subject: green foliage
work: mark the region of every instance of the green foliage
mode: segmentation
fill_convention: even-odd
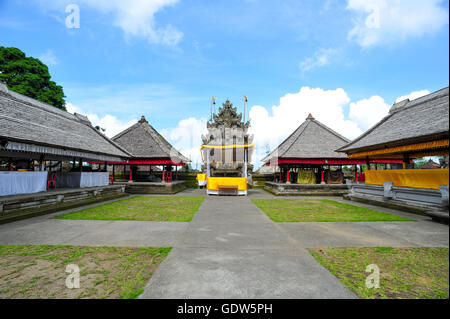
[[[0,46],[0,82],[6,83],[7,87],[12,90],[19,93],[56,107],[65,110],[65,97],[62,86],[56,84],[51,78],[47,66],[38,59],[31,57],[26,57],[25,53],[16,48]]]

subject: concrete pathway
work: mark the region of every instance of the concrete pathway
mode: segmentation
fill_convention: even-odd
[[[59,244],[97,246],[138,246],[175,247],[149,282],[141,298],[355,298],[354,294],[348,290],[333,276],[310,256],[305,248],[330,247],[393,246],[404,247],[449,247],[449,226],[432,222],[428,217],[357,203],[352,204],[411,218],[416,222],[278,223],[274,223],[249,200],[253,198],[278,198],[262,190],[254,189],[249,192],[249,197],[207,197],[191,223],[171,222],[120,221],[61,220],[51,218],[81,208],[64,211],[7,224],[0,225],[0,244]],[[204,190],[188,190],[175,196],[204,196]],[[84,208],[101,204],[93,204]],[[345,201],[334,197],[338,201]]]
[[[140,298],[355,298],[354,294],[347,289],[333,276],[311,257],[305,249],[298,247],[246,197],[208,197],[202,205],[177,245],[152,278]]]

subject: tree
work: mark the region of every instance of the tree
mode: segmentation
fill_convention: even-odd
[[[0,82],[4,82],[9,89],[40,101],[54,106],[66,111],[65,104],[65,97],[62,86],[56,84],[51,78],[47,66],[38,59],[31,57],[26,57],[25,53],[17,48],[0,46]]]

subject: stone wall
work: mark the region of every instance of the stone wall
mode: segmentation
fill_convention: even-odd
[[[316,196],[342,196],[348,193],[348,188],[346,184],[294,184],[278,183],[270,182],[266,181],[264,188],[273,194],[282,196],[285,195],[293,195]]]
[[[170,183],[143,182],[135,182],[119,183],[125,186],[125,192],[129,194],[174,194],[186,189],[186,185],[185,181],[174,181]]]
[[[0,223],[3,223],[44,214],[72,208],[126,196],[125,191],[125,187],[120,185],[109,185],[109,186],[74,189],[22,195],[0,197]]]

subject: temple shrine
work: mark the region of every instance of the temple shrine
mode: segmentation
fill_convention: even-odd
[[[237,109],[228,99],[219,109],[217,114],[211,112],[211,118],[207,123],[208,134],[202,137],[203,144],[201,148],[202,159],[203,163],[202,168],[203,173],[198,177],[199,181],[203,179],[207,181],[207,194],[220,194],[231,193],[239,195],[246,195],[248,178],[251,178],[251,173],[253,169],[253,165],[249,164],[254,150],[253,135],[248,135],[248,130],[250,126],[250,121],[242,120],[242,113],[238,113]]]

